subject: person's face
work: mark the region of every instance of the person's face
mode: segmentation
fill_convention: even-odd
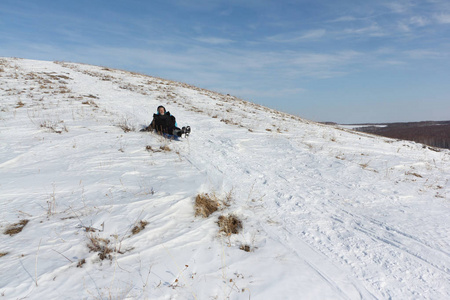
[[[160,107],[158,110],[161,115],[164,115],[165,111],[164,108]]]

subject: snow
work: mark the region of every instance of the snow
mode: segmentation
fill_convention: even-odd
[[[11,299],[394,299],[445,299],[450,297],[450,234],[449,225],[450,151],[430,148],[413,142],[392,140],[316,123],[259,106],[233,97],[162,79],[108,68],[80,64],[1,58],[0,63],[0,254],[0,298]],[[141,127],[148,124],[160,103],[176,116],[178,125],[191,125],[193,134],[176,142],[148,132],[138,132]],[[228,206],[206,218],[195,216],[194,199],[201,192],[228,200]],[[226,235],[218,232],[218,216],[233,214],[242,221],[243,228],[239,234]],[[90,239],[109,241],[111,259],[102,259],[88,247]],[[22,220],[30,220],[16,235],[3,234],[7,229]],[[132,229],[142,221],[149,222],[139,233],[133,234]],[[247,244],[251,252],[240,250]]]

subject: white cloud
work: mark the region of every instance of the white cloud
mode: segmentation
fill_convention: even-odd
[[[402,61],[396,60],[385,60],[387,61],[382,61],[383,64],[388,65],[394,66],[405,65],[406,63]]]
[[[203,43],[215,45],[220,45],[229,44],[234,42],[233,40],[221,38],[213,37],[199,37],[194,39]]]
[[[317,30],[312,30],[300,32],[289,33],[285,33],[272,36],[267,38],[268,41],[280,43],[291,43],[300,42],[305,40],[318,39],[322,37],[326,34],[326,30],[322,29],[315,29]]]
[[[349,35],[366,35],[374,37],[379,37],[388,35],[382,30],[382,28],[376,24],[373,24],[365,27],[344,29],[342,33]]]
[[[301,39],[314,39],[319,38],[325,35],[326,31],[327,30],[321,29],[317,29],[319,30],[312,30],[304,33],[300,38]]]
[[[410,18],[410,22],[409,23],[413,25],[421,27],[424,26],[428,25],[429,23],[428,19],[422,16],[414,16]]]
[[[410,27],[406,24],[402,22],[399,22],[398,25],[398,29],[403,32],[409,32],[411,31]]]
[[[329,23],[338,22],[350,22],[358,20],[357,18],[350,16],[344,16],[342,17],[341,17],[328,21]]]
[[[436,19],[438,23],[443,24],[450,24],[450,14],[438,14],[440,15],[435,15],[435,19]]]
[[[413,50],[403,52],[411,58],[416,59],[432,59],[441,58],[442,56],[442,54],[438,52],[432,50],[422,49],[417,49]]]
[[[408,1],[403,1],[402,3],[398,2],[387,2],[383,4],[385,6],[391,10],[391,12],[400,14],[408,12],[413,5],[413,4]]]

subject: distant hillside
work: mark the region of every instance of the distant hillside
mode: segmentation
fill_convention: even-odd
[[[356,126],[359,124],[355,124],[353,129],[358,131],[375,134],[387,137],[413,141],[431,146],[450,149],[450,121],[426,121],[422,122],[397,123],[381,124],[368,124],[365,126]]]

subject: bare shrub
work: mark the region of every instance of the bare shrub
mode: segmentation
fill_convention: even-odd
[[[26,225],[28,224],[29,220],[25,219],[17,223],[8,226],[4,232],[4,234],[8,234],[11,236],[12,236],[21,232]]]
[[[227,216],[219,216],[218,221],[219,228],[219,232],[223,232],[227,235],[236,234],[242,229],[242,222],[234,215],[230,214]]]
[[[24,106],[25,105],[22,101],[18,101],[15,108],[20,108]]]
[[[8,253],[9,252],[0,252],[0,257],[6,256]]]
[[[195,211],[195,216],[201,216],[205,218],[206,218],[213,213],[218,210],[220,204],[217,198],[206,193],[202,194],[198,194],[195,199],[195,205],[194,203]]]
[[[148,222],[143,220],[142,220],[140,221],[139,221],[137,225],[132,229],[132,234],[135,235],[137,234],[144,229],[145,229],[146,225],[148,225]]]

